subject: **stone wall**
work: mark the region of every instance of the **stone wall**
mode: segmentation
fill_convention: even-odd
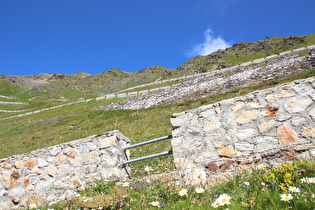
[[[280,162],[297,158],[304,158],[315,152],[315,76],[304,80],[298,80],[288,84],[282,85],[272,88],[254,92],[243,97],[238,97],[222,101],[195,109],[172,115],[171,122],[173,129],[172,136],[173,134],[172,144],[174,160],[176,167],[184,171],[188,169],[190,164],[206,170],[206,176],[215,177],[212,181],[216,181],[223,178],[222,174],[230,175],[236,172],[253,168],[256,163],[276,164]]]
[[[256,84],[273,80],[287,78],[303,72],[312,68],[311,61],[308,60],[306,56],[300,56],[299,51],[277,56],[273,59],[268,61],[266,66],[261,66],[255,62],[244,66],[238,66],[215,71],[194,77],[181,77],[182,83],[171,86],[156,89],[152,89],[139,94],[138,96],[121,101],[112,103],[98,108],[99,109],[109,110],[118,109],[136,109],[152,107],[153,106],[169,104],[182,102],[189,99],[194,99],[212,95],[221,94],[239,88],[256,85]]]
[[[122,148],[129,144],[130,140],[117,131],[112,131],[99,135],[93,136],[38,150],[25,154],[13,156],[0,160],[0,209],[12,209],[20,207],[26,207],[30,205],[39,205],[43,202],[55,202],[66,197],[74,194],[79,189],[100,178],[127,178],[129,173],[130,168],[123,168],[121,163],[127,160],[126,156]]]

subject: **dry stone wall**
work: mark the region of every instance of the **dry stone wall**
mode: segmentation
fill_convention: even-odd
[[[128,159],[122,148],[129,144],[130,140],[117,131],[112,131],[99,135],[93,136],[38,150],[25,154],[13,156],[0,160],[0,209],[14,209],[20,207],[39,205],[45,202],[55,202],[68,196],[72,197],[77,190],[100,178],[127,178],[130,171],[128,166],[123,167],[121,163]]]
[[[140,92],[138,96],[127,99],[121,102],[116,102],[97,108],[98,109],[110,110],[117,109],[137,109],[146,108],[154,106],[182,102],[188,99],[192,99],[224,93],[239,88],[255,85],[259,83],[278,79],[282,79],[293,76],[313,68],[310,61],[306,56],[300,56],[300,52],[285,53],[287,54],[278,55],[273,59],[266,62],[267,66],[262,66],[258,63],[252,62],[246,65],[241,65],[229,68],[219,70],[194,77],[192,76],[181,78],[182,83],[171,86]]]
[[[174,160],[176,167],[185,171],[191,171],[190,164],[203,169],[213,182],[217,181],[236,172],[253,168],[258,163],[276,164],[280,162],[297,158],[306,158],[311,154],[315,153],[315,77],[303,80],[298,80],[294,82],[272,88],[254,92],[243,97],[238,97],[222,101],[173,115],[171,119],[171,123],[173,127],[173,134],[172,144]],[[202,176],[198,173],[198,177]]]

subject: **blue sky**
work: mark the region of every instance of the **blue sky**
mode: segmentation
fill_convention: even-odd
[[[147,67],[158,65],[168,68],[175,68],[196,55],[205,55],[217,50],[226,48],[238,42],[250,42],[263,39],[267,36],[297,36],[315,33],[315,17],[314,12],[315,4],[314,0],[212,0],[68,0],[0,0],[0,74],[15,75],[23,75],[43,73],[60,73],[73,74],[80,71],[92,74],[102,73],[113,68],[119,68],[126,72],[135,72]]]

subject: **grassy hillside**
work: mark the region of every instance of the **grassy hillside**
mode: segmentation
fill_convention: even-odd
[[[285,37],[266,37],[266,39],[253,42],[242,42],[234,44],[233,46],[226,49],[217,51],[206,56],[197,56],[181,65],[177,69],[177,74],[181,75],[206,72],[221,68],[229,67],[256,59],[265,57],[279,53],[315,44],[315,34],[310,34],[310,35],[291,37],[293,36]]]

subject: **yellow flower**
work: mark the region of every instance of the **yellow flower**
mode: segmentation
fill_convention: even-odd
[[[243,207],[250,207],[250,204],[242,202],[241,205]]]

